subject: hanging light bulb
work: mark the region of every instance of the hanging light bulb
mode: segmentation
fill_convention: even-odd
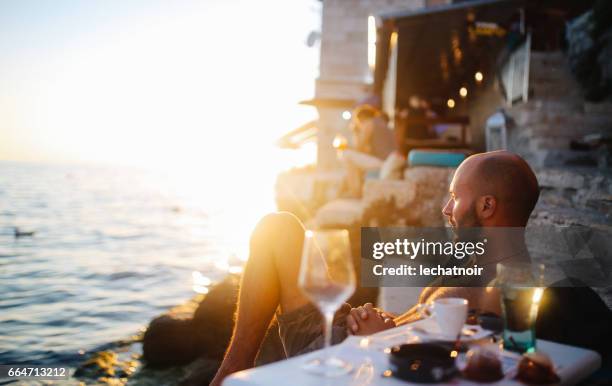
[[[447,106],[452,109],[453,108],[455,107],[455,103],[454,99],[450,98],[447,101]]]
[[[467,88],[465,87],[461,87],[459,91],[459,95],[463,98],[465,98],[467,96],[468,92]]]
[[[346,110],[342,112],[342,118],[345,120],[350,120],[352,116],[351,112],[347,110]]]
[[[483,73],[479,71],[477,71],[474,76],[475,80],[480,83],[481,81],[482,83],[483,77]]]

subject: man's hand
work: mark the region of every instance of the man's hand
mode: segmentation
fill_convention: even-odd
[[[349,333],[355,335],[369,335],[390,328],[395,327],[394,316],[390,314],[373,307],[372,303],[367,303],[363,306],[353,308],[347,316],[347,328]]]

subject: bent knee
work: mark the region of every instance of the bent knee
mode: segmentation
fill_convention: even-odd
[[[298,231],[299,233],[303,233],[305,229],[302,223],[298,217],[290,212],[282,211],[274,213],[277,222],[280,229],[292,231]]]
[[[276,212],[274,213],[270,213],[264,216],[257,224],[253,233],[253,237],[264,237],[278,235],[280,234],[285,235],[298,234],[303,235],[305,229],[301,221],[293,214],[289,212]]]

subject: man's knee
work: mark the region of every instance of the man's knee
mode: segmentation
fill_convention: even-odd
[[[303,237],[304,228],[300,220],[294,215],[288,212],[277,212],[265,215],[257,224],[252,234],[251,241],[254,242],[262,242],[269,243],[269,247],[273,245],[272,243],[278,242],[284,239],[293,239],[296,237]]]
[[[279,229],[284,230],[303,233],[304,227],[302,223],[297,216],[289,212],[283,211],[281,212],[274,213]]]

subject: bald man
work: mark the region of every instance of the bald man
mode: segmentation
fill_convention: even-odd
[[[225,376],[236,371],[252,367],[257,353],[271,320],[276,312],[279,325],[279,332],[286,356],[293,356],[320,348],[323,344],[321,315],[297,287],[304,232],[304,227],[295,216],[287,213],[275,213],[262,219],[252,234],[249,257],[243,274],[233,337],[220,368],[211,385],[219,385]],[[467,158],[456,171],[450,187],[450,198],[443,211],[452,227],[458,229],[469,227],[515,227],[524,228],[539,196],[537,179],[528,164],[516,154],[500,151],[480,154]],[[336,314],[333,330],[333,343],[339,343],[349,334],[370,334],[419,319],[417,306],[398,316],[376,309],[370,303],[357,308],[345,307]],[[443,287],[426,287],[420,295],[419,303],[425,303],[441,297],[462,297],[468,299],[470,308],[500,314],[499,293],[485,288]],[[479,264],[495,264],[500,261],[530,261],[523,236],[511,239],[500,239],[487,247],[488,253]]]

